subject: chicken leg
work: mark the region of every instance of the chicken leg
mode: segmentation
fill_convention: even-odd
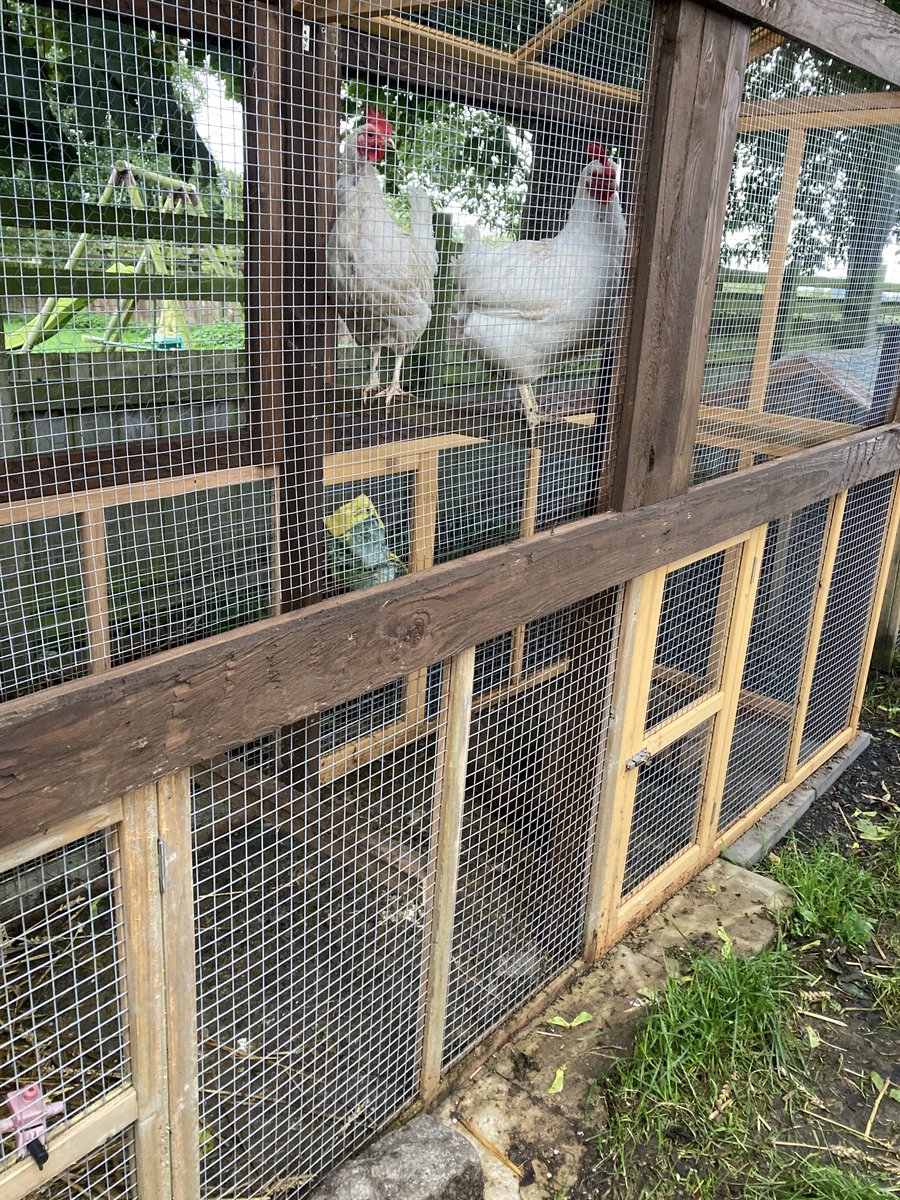
[[[529,382],[522,382],[517,385],[530,435],[534,434],[539,421],[539,410],[537,400]]]
[[[406,395],[400,381],[405,354],[395,354],[394,367],[390,384],[386,389],[382,387],[380,377],[379,366],[381,347],[377,347],[372,354],[372,368],[369,382],[362,391],[364,404],[373,403],[377,400],[383,400],[386,413],[390,410],[391,404],[397,399]]]

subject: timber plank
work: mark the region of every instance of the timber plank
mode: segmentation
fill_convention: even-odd
[[[895,85],[900,85],[900,15],[874,0],[792,0],[708,0],[711,6],[730,14],[742,16],[858,68],[869,72]]]
[[[646,170],[645,211],[635,269],[635,284],[613,492],[613,507],[628,508],[657,501],[688,486],[724,214],[751,27],[709,11],[691,0],[666,5],[660,20],[656,95],[653,102]]]
[[[864,481],[900,469],[900,426],[893,424],[711,481],[667,501],[627,512],[602,514],[402,578],[377,588],[349,594],[136,663],[15,700],[0,708],[0,845],[19,840],[138,786],[455,654],[466,647],[711,546]]]

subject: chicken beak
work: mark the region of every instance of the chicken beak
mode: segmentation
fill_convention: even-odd
[[[389,136],[384,140],[384,144],[385,148],[394,151],[396,150],[396,143],[393,138]]]

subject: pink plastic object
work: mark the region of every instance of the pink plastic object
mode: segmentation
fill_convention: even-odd
[[[40,1084],[34,1083],[7,1094],[7,1104],[12,1113],[11,1117],[0,1120],[0,1133],[15,1133],[16,1139],[17,1157],[21,1159],[27,1156],[27,1144],[37,1139],[46,1147],[47,1135],[46,1118],[64,1113],[66,1107],[61,1102],[45,1102]]]

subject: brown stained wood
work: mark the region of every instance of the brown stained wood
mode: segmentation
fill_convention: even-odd
[[[887,579],[884,599],[879,616],[872,661],[872,667],[884,673],[892,672],[898,629],[900,625],[900,538],[894,544]]]
[[[168,1200],[171,1196],[171,1167],[167,1129],[168,1094],[167,1089],[165,974],[158,855],[157,793],[155,785],[145,784],[123,795],[118,841],[125,944],[125,991],[130,1059],[139,1112],[135,1127],[135,1146],[139,1193],[148,1200]]]
[[[185,37],[194,34],[226,43],[253,40],[252,19],[254,13],[265,10],[267,5],[251,0],[160,0],[74,0],[71,8],[99,12],[133,21],[143,21]]]
[[[152,299],[207,300],[234,302],[243,300],[243,286],[240,280],[181,274],[176,276],[142,276],[81,271],[55,271],[7,261],[0,265],[0,295],[8,297],[88,297],[92,299]]]
[[[870,72],[887,82],[900,86],[900,15],[874,0],[785,0],[709,0],[710,5],[727,13],[747,18],[859,69]]]
[[[245,234],[241,223],[222,218],[213,219],[173,213],[137,212],[131,208],[51,201],[33,197],[0,195],[0,225],[26,225],[34,228],[85,231],[101,238],[142,241],[148,239],[192,245],[241,245]]]
[[[166,991],[169,1155],[172,1166],[172,1200],[198,1200],[200,1193],[200,1165],[196,972],[191,819],[191,785],[189,769],[160,780],[157,785],[158,828],[165,882],[161,900],[162,929],[165,972],[169,985]]]
[[[22,1200],[48,1186],[53,1180],[135,1121],[138,1115],[138,1106],[135,1088],[127,1087],[103,1098],[90,1107],[62,1132],[51,1134],[49,1161],[41,1171],[30,1157],[6,1168],[0,1178],[0,1200]]]
[[[167,478],[176,478],[203,472],[255,464],[259,457],[253,450],[247,436],[224,434],[210,437],[193,437],[92,447],[79,448],[76,455],[69,451],[4,460],[0,465],[0,506],[40,497],[61,496],[107,487]]]
[[[890,425],[696,486],[685,494],[640,510],[599,515],[362,591],[106,672],[0,705],[0,845],[19,840],[151,779],[156,779],[452,655],[462,649],[708,547],[859,483],[900,468],[900,428]]]
[[[854,731],[858,728],[870,663],[891,569],[892,553],[900,533],[900,475],[895,479],[890,511],[879,549],[880,565],[872,598],[866,637],[860,658],[859,673],[850,712],[850,724]]]
[[[246,340],[249,375],[249,415],[255,443],[268,458],[280,458],[282,429],[281,410],[285,384],[284,367],[285,226],[287,222],[285,166],[281,143],[285,133],[281,101],[282,79],[290,41],[290,17],[272,8],[258,8],[252,15],[252,43],[247,52],[244,109],[246,136],[245,218],[246,222]]]
[[[664,4],[659,19],[656,81],[648,143],[643,224],[635,268],[635,284],[615,476],[612,491],[613,507],[626,509],[654,502],[688,486],[726,199],[750,29],[689,0]]]
[[[421,45],[408,57],[399,54],[395,44],[387,35],[345,27],[340,31],[339,50],[341,67],[348,78],[362,78],[370,83],[407,89],[432,98],[464,103],[519,119],[565,121],[593,134],[601,131],[614,141],[633,124],[636,105],[608,98],[587,86],[579,77],[561,72],[525,79],[521,67],[510,54],[511,65],[490,60],[479,61],[476,70],[465,58],[454,56],[437,46]]]
[[[121,818],[121,801],[114,800],[90,809],[68,820],[57,823],[45,830],[20,842],[8,845],[0,851],[0,874],[32,860],[38,858],[64,846],[117,823]]]

